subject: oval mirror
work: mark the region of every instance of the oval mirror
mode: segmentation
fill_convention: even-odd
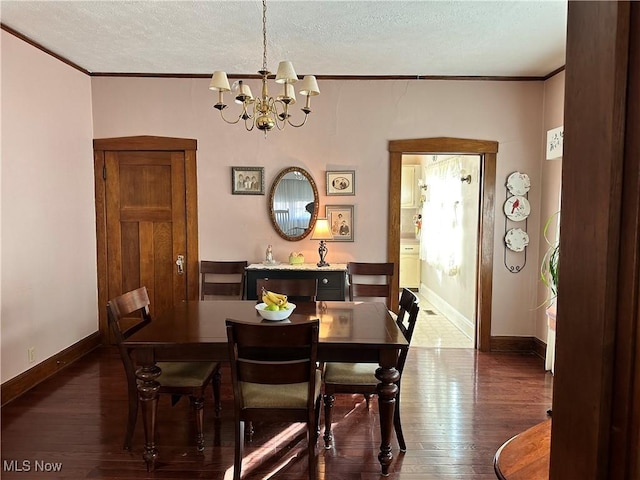
[[[318,192],[314,180],[306,170],[298,167],[289,167],[280,172],[272,184],[269,197],[269,209],[271,221],[277,233],[283,238],[290,241],[297,241],[303,239],[310,234],[315,225],[319,205]]]

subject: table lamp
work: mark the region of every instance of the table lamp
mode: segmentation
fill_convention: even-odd
[[[317,264],[318,268],[331,265],[325,261],[325,257],[328,251],[325,240],[332,240],[333,236],[331,230],[328,219],[324,218],[317,218],[311,237],[312,240],[320,240],[320,244],[318,249],[320,260]]]

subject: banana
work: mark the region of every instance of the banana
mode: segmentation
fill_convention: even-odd
[[[263,290],[262,295],[263,300],[268,304],[274,304],[280,307],[281,306],[287,303],[287,296],[283,294],[276,293],[271,291]],[[268,303],[265,299],[265,296],[269,300]]]
[[[286,310],[290,309],[290,304],[287,302],[285,302],[285,303],[279,306],[279,310]]]
[[[278,305],[268,294],[268,293],[263,287],[262,294],[262,298],[263,302],[267,305]]]

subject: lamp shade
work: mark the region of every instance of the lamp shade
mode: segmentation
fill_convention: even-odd
[[[217,90],[223,92],[230,91],[230,87],[226,73],[222,71],[215,71],[212,76],[210,84],[209,89],[213,90]]]
[[[333,237],[328,219],[324,218],[317,218],[314,229],[311,236],[311,240],[332,240]]]
[[[244,102],[240,100],[237,98],[241,95],[246,95],[247,99],[249,102],[253,100],[253,98],[251,90],[249,86],[240,81],[238,87],[237,95],[235,101],[235,103],[241,104]]]
[[[296,99],[295,92],[293,85],[289,84],[284,84],[284,87],[283,92],[281,95],[277,96],[277,100],[281,100],[286,97],[290,98],[289,105],[292,105],[296,103]]]
[[[278,83],[284,83],[289,84],[297,82],[298,78],[294,69],[293,64],[289,61],[281,61],[279,64],[275,80],[277,84]]]
[[[312,75],[308,75],[303,78],[300,88],[299,93],[306,96],[315,96],[321,94],[317,82],[316,77]]]

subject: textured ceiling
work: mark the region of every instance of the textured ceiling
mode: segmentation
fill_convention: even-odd
[[[306,74],[340,76],[544,76],[564,65],[567,3],[563,1],[289,1],[269,0],[267,4],[268,68],[274,72],[280,60],[292,60],[299,76]],[[262,4],[257,1],[4,1],[0,1],[0,17],[3,24],[92,73],[209,74],[215,70],[224,70],[231,74],[255,74],[262,65]]]

